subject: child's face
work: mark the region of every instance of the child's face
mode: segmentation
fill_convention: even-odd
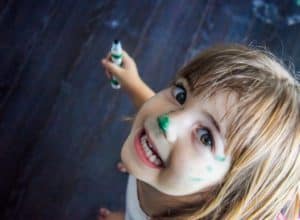
[[[221,92],[207,99],[201,98],[200,96],[194,97],[189,91],[189,87],[186,80],[180,78],[175,85],[160,92],[144,104],[139,111],[135,119],[130,133],[123,146],[121,155],[122,159],[130,173],[165,194],[177,196],[192,194],[215,184],[222,179],[229,169],[231,160],[229,155],[224,155],[224,150],[226,146],[225,134],[230,121],[230,117],[224,117],[227,111],[234,112],[234,105],[236,102],[236,96],[232,93]],[[167,113],[169,124],[165,124],[165,132],[160,128],[157,117]],[[154,150],[158,155],[154,156]]]

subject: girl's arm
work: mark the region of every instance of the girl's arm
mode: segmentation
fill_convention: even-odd
[[[139,109],[144,103],[145,102],[153,96],[155,95],[154,91],[146,84],[145,83],[145,82],[141,80],[141,82],[136,84],[135,88],[132,89],[129,93],[130,97],[131,97],[136,108]]]
[[[116,76],[122,87],[129,95],[133,101],[136,108],[140,108],[143,104],[146,101],[150,98],[155,95],[154,91],[140,78],[135,61],[128,55],[126,51],[123,50],[123,60],[122,67],[120,67],[110,61],[110,52],[107,57],[101,60],[102,64],[105,69],[106,74],[110,79],[112,75]]]

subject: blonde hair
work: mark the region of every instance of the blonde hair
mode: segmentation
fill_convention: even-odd
[[[180,210],[170,219],[187,219],[191,220],[206,219],[274,219],[284,209],[289,219],[295,219],[299,212],[300,159],[299,155],[300,141],[300,107],[299,84],[283,65],[272,54],[268,52],[239,45],[215,46],[202,53],[179,71],[177,77],[183,77],[188,80],[195,95],[203,95],[210,97],[220,91],[234,91],[238,96],[237,110],[225,136],[227,140],[226,153],[232,156],[232,163],[230,169],[221,183],[214,186],[198,204]]]

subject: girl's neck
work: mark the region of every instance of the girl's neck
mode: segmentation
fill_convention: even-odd
[[[173,200],[167,198],[170,197],[166,195],[161,193],[154,188],[147,184],[138,180],[137,181],[137,190],[139,202],[140,202],[140,206],[143,210],[148,216],[156,216],[163,213],[167,212],[171,207],[170,200],[172,201]]]
[[[164,194],[157,190],[151,186],[141,181],[137,180],[137,189],[138,197],[140,204],[140,206],[145,213],[149,216],[158,216],[164,214],[170,214],[180,207],[184,207],[188,205],[188,204],[192,204],[199,200],[199,194],[195,194],[186,196],[172,196]]]

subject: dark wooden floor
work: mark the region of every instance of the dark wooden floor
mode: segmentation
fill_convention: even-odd
[[[98,207],[105,206],[114,209],[123,209],[126,180],[126,175],[118,173],[115,168],[122,143],[129,130],[129,124],[122,121],[122,117],[130,115],[135,111],[128,98],[122,91],[112,90],[98,62],[109,50],[113,39],[120,38],[124,47],[136,60],[143,79],[156,90],[163,88],[173,76],[177,69],[195,54],[213,44],[223,42],[237,42],[265,46],[287,62],[294,61],[296,70],[300,69],[300,15],[300,1],[269,1],[265,0],[241,1],[186,0],[126,1],[92,0],[88,1],[72,0],[27,1],[3,0],[0,4],[0,219],[33,219],[37,220],[70,219],[95,219]]]

